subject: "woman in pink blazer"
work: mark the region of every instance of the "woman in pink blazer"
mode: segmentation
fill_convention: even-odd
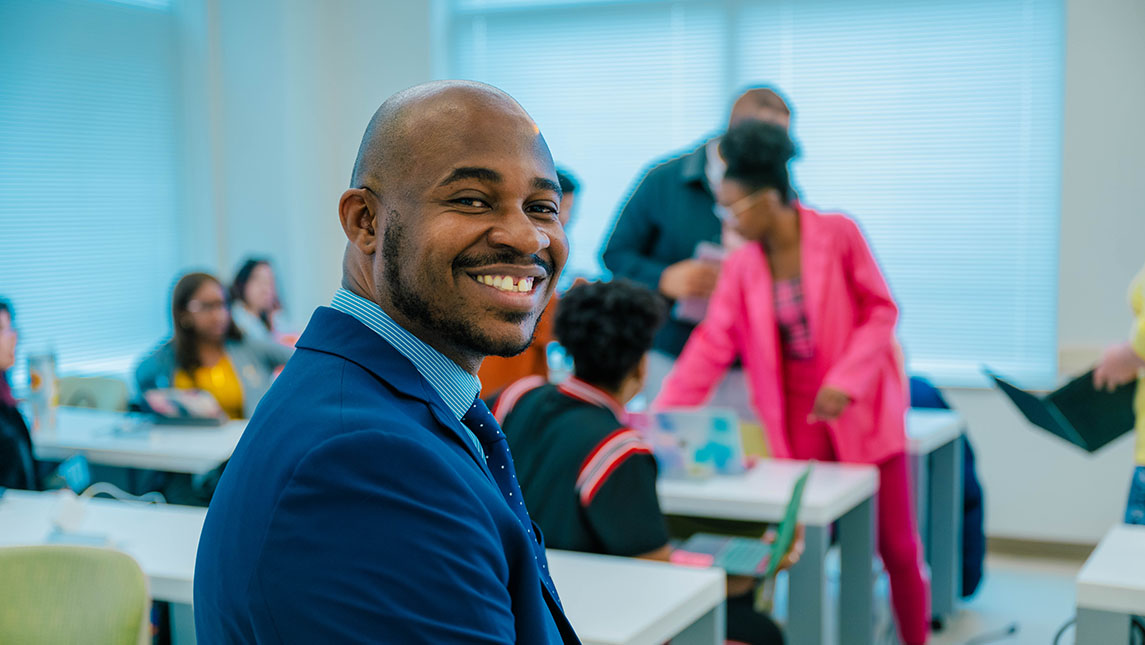
[[[929,625],[929,589],[920,560],[919,541],[912,514],[905,447],[906,386],[894,332],[898,310],[859,227],[845,215],[817,213],[795,201],[787,169],[795,148],[782,127],[753,121],[729,129],[719,147],[728,167],[717,197],[726,218],[748,242],[726,260],[704,321],[696,328],[654,402],[657,409],[702,405],[737,356],[747,372],[752,404],[765,428],[774,457],[873,464],[879,467],[878,522],[879,549],[890,578],[893,604],[904,643],[925,643]]]

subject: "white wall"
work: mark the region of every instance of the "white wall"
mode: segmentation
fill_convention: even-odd
[[[345,239],[337,219],[337,201],[347,186],[361,136],[373,112],[389,94],[430,78],[430,3],[395,0],[341,0],[319,3],[306,0],[183,0],[187,80],[188,185],[196,187],[185,196],[188,266],[206,266],[228,280],[245,254],[268,255],[275,261],[290,322],[301,328],[315,307],[327,303],[339,283]]]
[[[1104,345],[1127,338],[1130,318],[1126,297],[1127,283],[1145,261],[1145,201],[1140,187],[1145,184],[1145,124],[1139,111],[1145,103],[1145,4],[1138,0],[1067,0],[1066,81],[1059,291],[1059,339],[1063,372],[1078,371],[1094,360]],[[1091,457],[1027,425],[1001,396],[992,391],[957,390],[948,393],[951,401],[968,420],[986,493],[988,533],[994,536],[1094,544],[1123,513],[1132,462],[1132,437],[1126,437]]]

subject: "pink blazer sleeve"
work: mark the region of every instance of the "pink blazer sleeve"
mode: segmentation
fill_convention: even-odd
[[[844,391],[854,399],[862,398],[878,370],[884,368],[885,362],[879,359],[892,349],[895,343],[894,332],[898,311],[885,280],[858,226],[850,220],[846,220],[844,269],[848,272],[848,282],[859,322],[843,354],[829,370],[823,383]]]
[[[656,409],[697,406],[706,402],[710,395],[740,351],[735,327],[736,320],[742,315],[742,296],[734,259],[725,263],[704,319],[693,331],[683,351],[664,382],[651,408]]]

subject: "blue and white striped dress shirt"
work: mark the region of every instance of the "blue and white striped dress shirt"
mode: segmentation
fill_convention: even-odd
[[[418,372],[426,379],[443,400],[459,422],[472,405],[480,390],[480,382],[476,377],[399,325],[375,303],[340,287],[335,294],[331,303],[332,308],[353,317],[379,335],[413,363]],[[470,439],[477,448],[479,454],[484,455],[480,442],[470,430],[462,424]]]

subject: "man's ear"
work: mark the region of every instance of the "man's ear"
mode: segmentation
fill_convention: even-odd
[[[339,216],[344,231],[350,243],[365,255],[373,255],[377,249],[378,237],[376,232],[378,226],[377,215],[380,205],[374,195],[366,188],[353,188],[344,192],[339,203]]]

